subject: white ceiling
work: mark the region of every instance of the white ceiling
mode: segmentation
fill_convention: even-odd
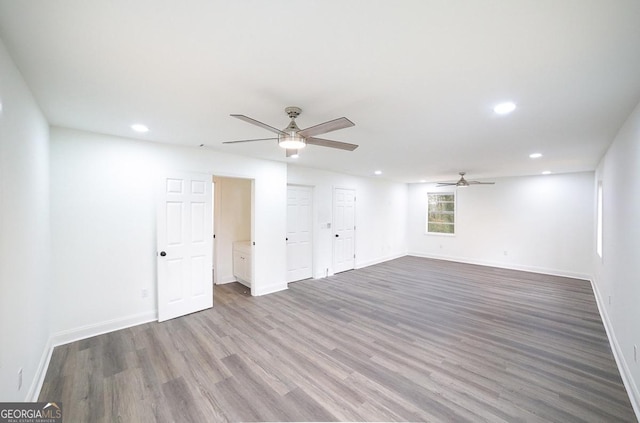
[[[0,35],[51,124],[114,135],[192,146],[203,144],[212,149],[366,176],[380,168],[382,177],[405,182],[455,180],[458,171],[467,171],[469,179],[535,174],[547,169],[556,173],[593,170],[620,126],[640,99],[640,0],[410,0],[392,1],[356,0],[226,0],[0,0]],[[290,104],[304,109],[297,123],[303,128],[345,115],[357,126],[327,134],[327,138],[361,145],[354,153],[309,145],[298,159],[287,159],[274,141],[222,146],[222,141],[272,136],[267,131],[228,116],[232,113],[244,114],[281,129],[289,123],[283,109]],[[519,106],[513,114],[502,118],[492,113],[493,104],[511,99]],[[133,133],[129,125],[142,122],[151,128],[144,136]],[[533,151],[545,154],[537,161],[527,158]]]

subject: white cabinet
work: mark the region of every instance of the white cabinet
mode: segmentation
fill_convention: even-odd
[[[234,276],[239,282],[248,287],[251,287],[252,279],[252,254],[250,241],[241,241],[239,242],[234,242],[233,247],[233,270]]]

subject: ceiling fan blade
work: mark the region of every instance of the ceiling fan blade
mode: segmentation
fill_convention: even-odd
[[[223,142],[222,144],[228,144],[241,143],[250,142],[261,141],[274,140],[278,140],[277,136],[273,138],[266,138],[254,139],[240,140]]]
[[[316,145],[326,147],[334,148],[351,151],[355,150],[358,146],[358,145],[347,143],[329,140],[311,137],[306,139],[306,143],[312,145]]]
[[[354,126],[355,124],[345,117],[341,117],[336,119],[319,124],[299,131],[298,134],[303,137],[307,138],[337,130]]]
[[[470,184],[490,184],[492,185],[496,183],[494,182],[487,182],[471,181],[466,181]]]
[[[457,181],[456,183],[437,183],[437,187],[450,186],[455,186],[457,185]]]
[[[281,130],[251,118],[244,115],[236,114],[232,114],[229,116],[231,116],[244,121],[260,127],[275,133],[279,135],[288,135],[283,131]]]

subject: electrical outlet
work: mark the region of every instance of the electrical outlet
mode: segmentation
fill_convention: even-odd
[[[504,250],[506,251],[503,251],[504,256],[507,256],[508,255],[508,251]]]
[[[636,362],[637,364],[638,356],[638,346],[636,345],[635,344],[633,348],[634,356],[634,362]]]
[[[144,298],[148,297],[148,291],[147,289],[143,289],[142,288],[141,293],[142,298]]]
[[[18,391],[20,391],[22,387],[23,379],[23,370],[21,367],[18,371],[18,380],[17,387]]]
[[[608,303],[610,306],[612,302],[612,298],[610,294],[608,297]]]

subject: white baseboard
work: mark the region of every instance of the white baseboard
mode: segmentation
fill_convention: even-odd
[[[24,402],[37,402],[49,365],[53,349],[52,339],[50,337],[43,350],[39,364],[30,387],[25,398]],[[55,398],[50,400],[56,400]]]
[[[260,290],[256,290],[254,293],[252,289],[252,295],[255,296],[260,296],[269,294],[285,290],[289,289],[288,288],[287,282],[283,284],[279,283],[278,284],[274,284],[264,287],[263,286]]]
[[[88,338],[110,332],[146,323],[157,320],[157,311],[151,311],[99,323],[87,325],[72,329],[54,333],[51,337],[53,347]]]
[[[359,269],[378,264],[399,258],[403,257],[407,255],[407,253],[399,253],[379,258],[362,262],[356,262],[354,269]],[[332,270],[328,269],[324,272],[316,272],[313,276],[314,279],[320,279],[331,276],[335,274]]]
[[[236,282],[237,280],[233,275],[229,275],[227,276],[218,278],[216,282],[216,285],[221,285]]]
[[[419,252],[410,252],[406,255],[427,258],[478,265],[492,267],[514,270],[537,273],[585,280],[591,280],[591,275],[558,269],[545,268],[533,266],[515,264],[474,259],[462,257],[448,256],[432,254],[427,254]]]
[[[376,259],[363,262],[356,263],[355,269],[359,269],[378,264],[399,258],[403,257],[407,255],[406,253],[401,253],[399,254],[395,254]]]
[[[593,277],[588,280],[590,280],[596,301],[612,351],[624,385],[626,389],[632,406],[637,418],[640,422],[640,391],[633,378],[627,362],[620,346],[618,342],[606,308],[604,300]]]

